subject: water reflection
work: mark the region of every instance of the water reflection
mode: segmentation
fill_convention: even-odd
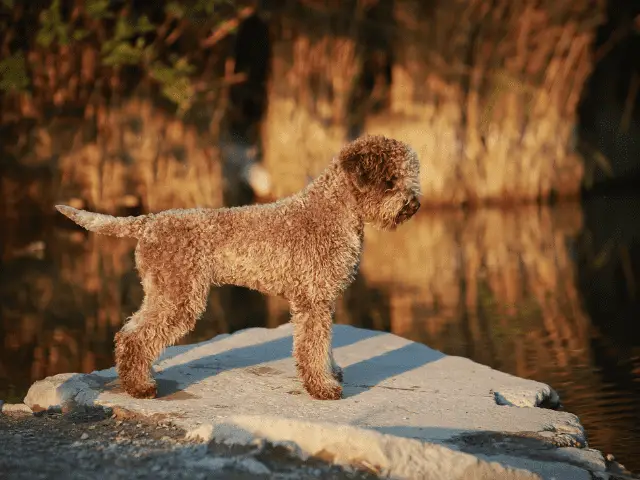
[[[579,415],[589,434],[592,446],[617,456],[629,469],[640,469],[635,453],[640,449],[640,333],[638,289],[640,225],[633,221],[640,205],[640,199],[611,199],[553,208],[525,207],[507,211],[422,213],[395,233],[368,231],[360,275],[337,307],[336,321],[396,333],[454,355],[462,355],[507,372],[549,383],[560,392],[567,409]],[[143,294],[133,266],[133,241],[96,236],[34,220],[10,226],[2,234],[0,350],[0,398],[17,402],[33,380],[60,372],[92,370],[112,366],[113,336],[124,318],[136,310]],[[207,313],[183,343],[203,340],[217,334],[251,326],[275,326],[289,320],[285,302],[241,289],[228,287],[211,291]]]

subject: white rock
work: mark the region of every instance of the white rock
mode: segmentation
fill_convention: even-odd
[[[0,412],[5,413],[29,413],[29,414],[33,413],[31,408],[24,403],[14,404],[2,403]]]
[[[338,464],[349,465],[365,464],[383,476],[395,478],[448,479],[452,480],[474,478],[472,473],[483,472],[492,473],[488,478],[513,479],[534,479],[540,477],[529,472],[507,468],[497,464],[478,461],[477,457],[437,445],[406,438],[401,438],[347,425],[341,425],[259,416],[236,416],[220,422],[214,426],[214,441],[229,444],[251,444],[258,438],[263,438],[276,445],[286,443],[297,445],[306,455],[316,455]]]
[[[546,402],[554,407],[559,405],[559,395],[549,387],[545,385],[543,389],[537,390],[514,388],[504,388],[499,391],[494,391],[496,403],[506,406],[531,407],[537,407]]]
[[[272,472],[264,464],[253,458],[249,457],[247,458],[240,459],[236,465],[238,469],[239,468],[254,475],[268,475]]]
[[[193,465],[202,468],[204,468],[213,472],[221,470],[225,468],[233,466],[235,463],[235,459],[224,458],[220,457],[204,457],[193,462]]]
[[[34,411],[45,410],[50,407],[60,407],[71,402],[76,402],[79,404],[91,405],[98,395],[98,388],[103,385],[103,377],[96,376],[95,379],[92,375],[84,374],[66,373],[52,376],[36,382],[31,386],[24,400]]]
[[[583,428],[574,414],[535,407],[544,404],[558,404],[557,394],[547,385],[502,373],[464,358],[450,356],[394,335],[341,325],[334,327],[334,356],[344,370],[344,399],[337,401],[317,401],[307,395],[297,378],[291,355],[291,324],[272,329],[253,328],[193,345],[172,347],[166,350],[154,367],[160,398],[152,400],[137,400],[123,393],[118,387],[114,368],[87,375],[67,374],[48,378],[33,385],[24,401],[27,405],[45,408],[71,400],[79,403],[121,407],[143,415],[159,414],[186,430],[193,439],[246,443],[259,438],[295,444],[302,455],[330,451],[336,463],[369,464],[400,478],[409,478],[414,474],[431,479],[446,471],[446,478],[463,478],[464,468],[492,470],[501,467],[477,460],[485,459],[536,472],[544,478],[588,478],[586,470],[604,471],[604,460],[598,451],[595,456],[583,449],[548,450],[548,443],[571,438],[576,445],[586,444]],[[495,434],[518,434],[526,432],[546,447],[537,451],[536,460],[529,460],[515,437],[516,454],[492,439]],[[348,442],[339,440],[348,434]]]
[[[213,424],[205,424],[192,429],[187,432],[186,437],[188,440],[197,441],[209,441],[213,436]]]

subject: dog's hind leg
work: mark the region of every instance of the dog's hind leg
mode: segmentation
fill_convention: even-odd
[[[134,398],[154,398],[157,393],[155,383],[150,374],[152,364],[166,347],[174,343],[194,328],[196,322],[205,309],[209,289],[199,282],[190,281],[177,282],[174,277],[170,288],[161,288],[157,285],[150,285],[145,281],[145,298],[141,307],[115,336],[115,346],[116,367],[124,390]]]
[[[313,304],[305,302],[292,302],[291,309],[294,327],[293,354],[300,377],[307,392],[316,399],[329,400],[341,399],[342,387],[334,377],[331,347],[333,316],[333,304]]]

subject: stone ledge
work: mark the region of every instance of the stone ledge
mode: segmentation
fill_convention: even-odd
[[[605,473],[605,462],[600,452],[588,449],[584,431],[576,415],[541,407],[558,405],[558,395],[547,385],[509,375],[460,357],[447,356],[425,346],[391,334],[338,325],[334,327],[334,356],[344,370],[344,398],[339,401],[318,401],[309,397],[299,383],[291,356],[291,324],[272,329],[252,328],[193,345],[170,347],[154,366],[160,397],[153,400],[135,400],[122,392],[114,368],[87,374],[62,374],[34,383],[24,401],[32,410],[75,404],[117,407],[145,416],[169,418],[199,441],[246,442],[263,441],[293,443],[300,455],[325,456],[335,462],[368,465],[381,475],[396,478],[437,478],[446,469],[446,478],[474,478],[468,470],[494,472],[485,478],[539,478],[588,479]]]

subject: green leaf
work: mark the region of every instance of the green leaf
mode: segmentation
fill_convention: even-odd
[[[105,18],[111,14],[108,9],[109,5],[109,0],[87,0],[86,5],[86,11],[88,15],[94,19],[98,19]]]
[[[103,57],[103,63],[110,66],[133,65],[140,63],[143,52],[143,48],[137,48],[127,42],[122,42],[115,45],[113,49],[108,54]]]
[[[77,29],[73,31],[72,36],[73,39],[78,41],[83,39],[87,37],[89,35],[89,31],[82,29]]]
[[[40,29],[36,37],[36,41],[40,46],[49,47],[55,41],[63,45],[68,44],[69,40],[69,26],[63,20],[60,11],[60,0],[53,0],[49,8],[42,11],[39,17]]]
[[[146,15],[142,15],[138,20],[136,28],[137,33],[147,33],[153,31],[155,31],[157,27],[151,23],[149,19]]]
[[[23,91],[27,89],[30,83],[26,68],[24,53],[19,51],[1,60],[0,63],[0,90],[5,91]]]
[[[173,63],[174,68],[180,73],[186,75],[192,74],[195,70],[195,66],[191,65],[186,57],[182,57],[178,59]]]
[[[55,30],[56,31],[58,43],[61,45],[68,45],[69,41],[69,36],[67,31],[68,27],[64,25],[58,25]]]
[[[216,3],[221,3],[214,0],[198,0],[195,5],[193,9],[197,12],[203,12],[209,15],[213,14],[215,9]]]
[[[175,76],[171,68],[165,65],[160,62],[157,62],[150,66],[150,74],[152,78],[161,83],[165,83],[173,81]]]
[[[142,59],[146,64],[151,63],[153,59],[157,58],[157,53],[153,45],[149,45],[145,47],[144,48],[142,54]]]
[[[119,42],[113,39],[108,39],[102,44],[101,49],[101,53],[102,55],[106,55],[113,51],[116,46]]]
[[[183,108],[185,108],[192,102],[193,90],[191,82],[186,78],[182,78],[170,83],[164,84],[161,90],[164,96],[178,105]]]
[[[0,3],[8,9],[13,9],[15,5],[15,1],[13,0],[1,0]]]
[[[54,39],[54,35],[52,31],[42,28],[36,36],[36,40],[37,44],[41,46],[46,48],[50,46]]]
[[[165,7],[165,14],[180,19],[184,17],[185,13],[184,7],[177,2],[171,2],[168,3]]]
[[[135,32],[135,30],[132,24],[130,19],[126,17],[119,17],[116,23],[114,35],[114,38],[118,40],[122,40],[130,38]]]
[[[161,85],[161,92],[164,96],[175,104],[183,111],[189,108],[193,100],[194,91],[193,86],[189,78],[181,71],[172,66],[168,66],[160,62],[155,62],[150,68],[150,76]]]

